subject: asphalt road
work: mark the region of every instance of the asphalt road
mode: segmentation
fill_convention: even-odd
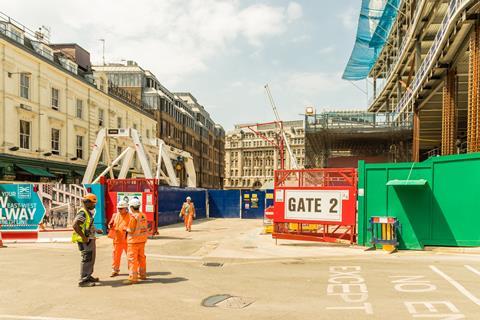
[[[108,277],[110,270],[111,245],[108,238],[98,239],[98,256],[95,274],[101,278],[100,286],[91,288],[77,288],[80,256],[75,245],[66,243],[9,244],[8,248],[0,249],[0,319],[102,319],[111,318],[134,319],[417,319],[480,319],[480,255],[433,252],[402,252],[391,255],[381,252],[365,252],[360,248],[302,242],[280,241],[278,245],[267,235],[260,235],[260,221],[215,220],[195,223],[193,233],[186,233],[180,225],[161,229],[160,237],[147,243],[149,280],[133,286],[125,286],[120,283],[127,278],[124,258],[122,262],[122,276],[112,279]],[[202,306],[205,298],[221,294],[226,295],[211,307]]]

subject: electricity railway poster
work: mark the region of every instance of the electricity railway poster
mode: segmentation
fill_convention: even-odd
[[[2,232],[14,231],[33,232],[38,231],[39,225],[43,219],[45,214],[45,208],[39,196],[31,184],[12,184],[10,185],[0,185],[0,223]]]

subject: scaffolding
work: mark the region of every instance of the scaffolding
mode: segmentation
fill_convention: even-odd
[[[456,138],[457,134],[456,131],[457,127],[456,106],[456,83],[457,85],[456,76],[456,69],[449,69],[445,80],[445,84],[443,88],[442,120],[442,155],[450,155],[455,153]]]
[[[393,115],[389,113],[376,113],[361,111],[330,111],[308,116],[305,121],[306,167],[311,168],[316,168],[350,166],[356,166],[356,159],[365,159],[369,162],[391,162],[408,161],[410,157],[410,146],[412,138],[412,122],[404,122],[400,124],[392,122]]]
[[[480,79],[479,61],[480,57],[480,24],[477,23],[474,30],[471,35],[469,44],[468,89],[468,111],[467,134],[467,146],[468,152],[480,152],[480,106],[479,108],[480,100],[479,89]]]

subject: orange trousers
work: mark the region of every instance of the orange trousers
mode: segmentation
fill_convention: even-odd
[[[117,272],[121,271],[120,270],[120,266],[122,253],[125,252],[126,255],[127,253],[127,243],[125,242],[122,242],[118,243],[113,243],[113,247],[112,258],[113,259],[112,266],[112,271]]]
[[[186,230],[191,231],[191,228],[193,220],[193,214],[187,214],[189,215],[184,215],[184,222]]]
[[[145,246],[145,242],[141,243],[129,243],[127,248],[127,252],[129,272],[129,279],[134,282],[138,281],[138,277],[142,278],[146,277],[146,265]]]

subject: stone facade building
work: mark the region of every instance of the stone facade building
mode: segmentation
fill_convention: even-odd
[[[108,85],[108,79],[101,74],[95,74],[91,67],[89,53],[77,44],[51,44],[46,36],[40,32],[34,32],[4,16],[0,17],[0,181],[60,182],[67,183],[80,182],[98,131],[102,127],[135,127],[145,139],[146,148],[153,165],[156,157],[153,146],[148,145],[148,138],[157,136],[156,120],[152,111],[144,108],[122,91]],[[112,159],[124,146],[122,142],[110,138],[109,152]],[[130,172],[134,175],[142,175],[136,162]]]
[[[257,189],[268,184],[272,185],[274,170],[279,169],[280,165],[279,151],[276,148],[243,125],[236,125],[234,130],[227,132],[225,148],[225,189]],[[299,168],[303,168],[305,156],[304,125],[303,120],[297,121],[289,121],[283,122],[284,129],[293,154],[296,158],[297,164]],[[274,123],[267,125],[253,125],[254,129],[270,139],[274,139],[278,133],[278,129]],[[285,147],[285,169],[291,168],[291,159]]]
[[[109,87],[116,88],[126,93],[129,98],[139,102],[143,108],[153,113],[156,121],[156,136],[169,145],[188,152],[193,156],[197,179],[197,186],[205,188],[223,188],[224,172],[224,149],[225,133],[223,128],[212,120],[209,114],[191,93],[185,92],[174,93],[165,88],[151,72],[142,68],[135,61],[127,61],[126,64],[116,63],[93,67],[96,75],[107,78]],[[182,183],[186,181],[185,170],[179,170],[177,173]]]

